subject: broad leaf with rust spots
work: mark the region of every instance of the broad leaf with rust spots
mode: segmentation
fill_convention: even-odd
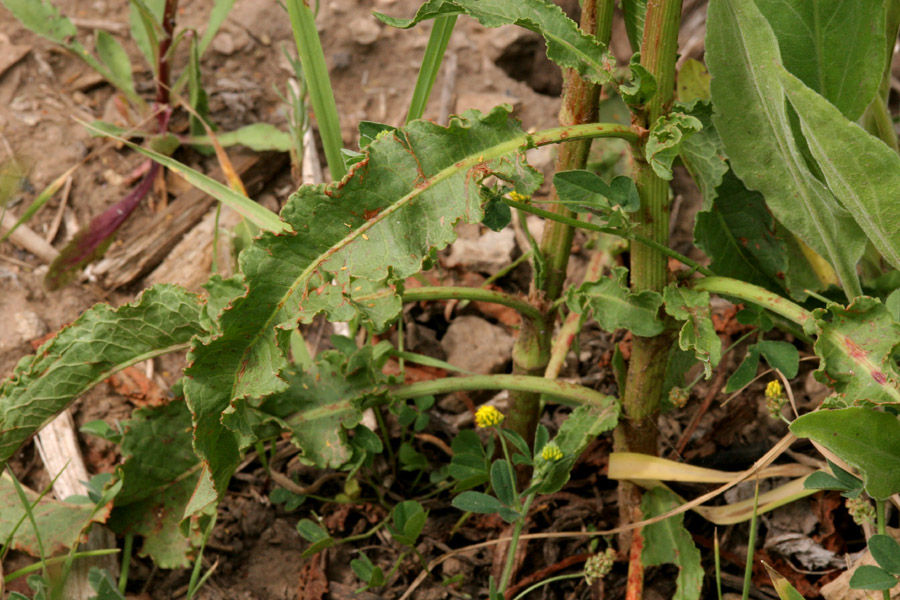
[[[444,248],[455,239],[454,225],[459,221],[480,222],[483,216],[480,182],[490,174],[505,181],[519,193],[530,196],[540,183],[541,175],[525,163],[524,151],[532,140],[503,106],[487,114],[471,111],[452,118],[448,128],[417,120],[402,129],[380,135],[365,148],[366,155],[342,181],[326,186],[305,186],[291,197],[280,216],[294,231],[280,234],[264,233],[239,256],[246,291],[221,313],[218,337],[195,345],[189,357],[185,390],[195,425],[194,447],[204,463],[204,474],[189,511],[202,510],[221,496],[245,446],[255,441],[251,416],[261,399],[288,387],[280,375],[288,365],[289,334],[299,321],[308,322],[321,312],[331,320],[346,321],[360,313],[380,329],[399,314],[400,302],[394,285],[419,271],[428,252]]]
[[[829,400],[829,405],[837,407],[848,407],[862,402],[885,403],[900,403],[900,373],[893,355],[895,349],[900,343],[900,325],[895,321],[886,307],[876,299],[868,297],[859,297],[846,308],[837,304],[830,304],[827,308],[814,310],[815,330],[818,335],[814,350],[822,360],[822,367],[814,373],[817,379],[833,387],[837,394]]]

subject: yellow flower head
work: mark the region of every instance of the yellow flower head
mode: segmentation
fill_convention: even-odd
[[[504,420],[505,416],[496,407],[488,405],[483,405],[476,411],[475,418],[476,426],[483,428],[494,427],[500,424]]]
[[[510,199],[514,201],[526,203],[530,200],[530,196],[526,196],[515,191],[509,193]]]
[[[562,459],[564,455],[561,449],[554,443],[547,443],[543,448],[541,453],[541,457],[545,460],[549,462],[553,462]]]
[[[777,400],[782,398],[784,394],[783,388],[781,384],[778,380],[773,380],[768,383],[766,387],[765,394],[766,398],[773,400]]]

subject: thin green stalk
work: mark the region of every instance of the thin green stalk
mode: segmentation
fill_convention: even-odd
[[[507,557],[504,569],[498,590],[500,594],[504,594],[509,584],[512,573],[515,560],[516,549],[524,524],[527,519],[528,512],[536,494],[531,494],[527,497],[522,510],[522,515],[515,523],[514,529],[507,553]]]
[[[513,600],[522,600],[531,592],[549,584],[570,579],[577,579],[585,577],[584,571],[577,573],[560,575],[546,579],[536,583],[522,591],[522,592],[515,596]]]
[[[186,597],[190,600],[202,584],[206,577],[200,580],[200,573],[202,569],[202,559],[207,541],[212,532],[215,521],[215,518],[211,518],[202,538],[200,547],[198,550],[194,565],[189,582]]]
[[[421,118],[423,114],[429,98],[445,52],[457,19],[457,15],[447,15],[438,17],[434,20],[432,29],[420,68],[407,116],[406,122]]]
[[[118,589],[120,593],[124,595],[126,589],[130,567],[131,556],[133,547],[134,534],[129,533],[125,535],[124,547],[122,553],[122,562],[118,584]]]
[[[46,573],[47,560],[39,528],[37,526],[33,511],[33,506],[28,501],[23,488],[18,480],[10,471],[10,475],[20,502],[21,502],[27,518],[31,524],[38,548],[41,567],[44,578],[47,579],[47,571]],[[65,556],[61,562],[68,560],[69,556]]]
[[[717,596],[718,600],[723,600],[721,581],[721,565],[718,534],[716,528],[714,531],[714,557],[715,573]]]
[[[393,448],[390,442],[390,437],[389,432],[382,414],[380,408],[376,406],[373,409],[382,439],[383,444],[386,449],[388,454],[390,467],[393,474],[396,475],[396,461]]]
[[[757,479],[754,495],[754,504],[750,527],[748,542],[748,553],[745,568],[742,593],[742,600],[748,600],[752,574],[752,569],[754,560],[757,528],[757,516],[759,492],[759,483]]]
[[[877,534],[886,535],[886,500],[876,500],[876,520]],[[890,590],[882,590],[883,600],[890,600]]]
[[[7,584],[17,579],[56,564],[63,563],[69,559],[68,555],[51,558],[29,565],[3,576],[3,583]],[[104,556],[118,553],[119,549],[101,549],[88,551],[74,552],[73,559],[91,558]]]
[[[532,391],[539,394],[546,394],[570,402],[575,405],[590,403],[611,406],[616,405],[616,399],[586,387],[566,382],[546,379],[534,376],[499,374],[444,378],[396,386],[392,391],[392,397],[400,400],[458,391],[487,390],[511,390]]]
[[[343,178],[347,171],[341,154],[342,142],[339,117],[323,51],[312,11],[303,0],[286,0],[289,15],[296,45],[303,69],[324,149],[325,154],[332,180],[337,181]]]
[[[498,280],[506,275],[524,262],[530,259],[533,253],[530,249],[529,251],[524,252],[517,258],[507,265],[499,270],[495,273],[487,278],[479,287],[486,288]],[[464,300],[459,303],[458,308],[461,309],[468,305],[469,301],[468,300]]]
[[[453,286],[426,286],[428,287],[413,288],[405,290],[402,295],[402,302],[411,302],[454,299],[470,300],[494,303],[510,307],[518,311],[522,316],[543,323],[544,317],[540,310],[526,300],[501,292],[480,288]]]
[[[562,222],[586,230],[610,234],[641,243],[659,252],[675,259],[696,271],[708,277],[716,276],[711,270],[676,251],[654,240],[633,232],[610,227],[606,227],[592,223],[560,215],[531,205],[503,197],[502,201],[511,207],[540,216],[549,220]]]

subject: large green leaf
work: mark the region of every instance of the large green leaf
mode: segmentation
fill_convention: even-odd
[[[222,493],[240,458],[241,445],[251,441],[236,432],[252,430],[252,424],[230,421],[231,430],[222,425],[222,412],[245,414],[241,407],[250,399],[262,398],[286,388],[279,375],[288,365],[289,334],[299,320],[307,322],[323,311],[331,320],[345,321],[361,313],[380,328],[399,313],[400,301],[393,284],[419,271],[426,256],[434,249],[440,250],[455,239],[454,225],[459,221],[480,222],[482,215],[479,180],[492,174],[508,182],[522,195],[531,195],[542,177],[524,162],[524,147],[532,140],[502,106],[485,115],[473,111],[452,119],[447,128],[425,121],[414,121],[404,128],[378,138],[366,147],[366,155],[346,178],[329,186],[305,186],[291,197],[280,216],[296,233],[280,234],[265,233],[239,256],[247,291],[221,314],[219,336],[205,344],[196,344],[189,356],[185,390],[195,423],[195,449],[204,461],[205,475],[193,499],[192,510],[209,505]]]
[[[821,368],[815,373],[817,379],[832,386],[839,395],[831,400],[832,405],[852,406],[861,402],[890,403],[900,403],[900,372],[893,357],[894,350],[900,343],[900,324],[895,322],[888,309],[877,299],[861,296],[846,308],[836,304],[829,304],[827,308],[813,311],[816,335],[815,352],[822,360]]]
[[[622,267],[613,268],[612,277],[584,283],[578,289],[570,288],[567,294],[567,303],[570,309],[580,314],[590,310],[600,327],[606,331],[612,332],[620,328],[627,329],[640,336],[651,337],[660,334],[665,327],[664,323],[659,317],[659,310],[662,304],[662,298],[658,293],[650,291],[632,293],[627,284],[628,270]]]
[[[679,344],[682,350],[693,350],[697,359],[703,363],[707,380],[711,376],[712,368],[716,366],[721,358],[722,353],[721,342],[715,330],[711,317],[711,312],[708,293],[671,284],[664,289],[663,297],[665,304],[666,312],[673,317],[684,322],[679,333]]]
[[[199,478],[199,458],[192,452],[191,415],[183,401],[174,401],[162,407],[141,409],[134,412],[131,419],[123,423],[124,437],[121,450],[124,462],[119,471],[123,486],[116,499],[108,525],[118,534],[137,534],[144,538],[141,555],[151,557],[157,566],[168,569],[185,568],[191,564],[192,550],[200,544],[201,533],[193,522],[189,537],[184,536],[179,524]]]
[[[876,500],[884,500],[896,493],[900,493],[900,422],[894,415],[867,408],[853,407],[837,410],[822,410],[801,416],[791,424],[791,431],[799,437],[809,438],[821,444],[861,472],[867,493]]]
[[[885,47],[884,0],[753,0],[771,26],[777,39],[784,66],[808,86],[821,94],[851,120],[857,119],[875,95],[882,78],[885,62]]]
[[[724,176],[722,183],[713,193],[712,207],[697,214],[694,231],[695,242],[711,259],[710,268],[718,274],[743,280],[774,291],[781,291],[784,287],[778,276],[784,277],[788,270],[788,262],[784,240],[777,235],[776,221],[768,210],[761,194],[747,189],[730,169]]]
[[[843,116],[839,110],[788,72],[781,69],[781,81],[792,105],[798,114],[807,144],[823,175],[830,190],[850,213],[885,259],[896,268],[900,268],[900,214],[897,210],[896,194],[900,187],[900,156],[885,144]]]
[[[114,373],[132,364],[163,354],[186,348],[192,336],[204,333],[200,324],[201,306],[197,296],[173,285],[159,285],[145,291],[136,303],[114,309],[107,305],[96,305],[38,349],[36,354],[21,359],[12,376],[0,384],[0,467],[23,442],[85,392]]]
[[[656,566],[664,564],[675,564],[679,570],[676,580],[676,590],[672,600],[695,600],[700,597],[704,575],[699,551],[693,542],[691,535],[683,525],[684,514],[682,513],[647,526],[643,528],[644,543],[640,561],[646,566]],[[644,518],[650,518],[669,512],[682,504],[674,493],[664,487],[656,487],[644,493],[641,505]]]
[[[856,265],[866,246],[865,235],[848,212],[807,167],[803,154],[794,139],[779,72],[781,60],[775,34],[752,0],[713,0],[709,3],[706,48],[706,60],[713,78],[711,88],[715,112],[713,120],[726,148],[733,169],[749,188],[761,192],[776,218],[833,266],[848,296],[852,297],[861,294]]]
[[[609,55],[605,46],[592,37],[581,32],[576,23],[567,17],[560,7],[547,0],[427,0],[412,19],[393,18],[375,12],[377,17],[387,24],[399,28],[409,28],[423,21],[446,15],[468,14],[486,27],[498,27],[504,25],[515,24],[542,35],[547,42],[547,57],[561,66],[574,69],[584,78],[595,83],[609,83],[612,79],[611,73],[615,68],[615,60]]]
[[[54,500],[46,496],[38,502],[38,493],[24,487],[25,496],[30,504],[38,503],[32,509],[45,554],[51,556],[65,551],[81,538],[84,528],[93,520],[102,523],[106,516],[106,511],[100,511],[95,514],[95,507],[90,504],[75,504]],[[17,525],[12,541],[12,548],[37,557],[41,554],[33,526],[27,516],[15,486],[9,474],[4,472],[0,477],[0,540],[6,541]]]

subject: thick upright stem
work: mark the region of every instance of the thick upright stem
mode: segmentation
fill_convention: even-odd
[[[560,296],[564,284],[574,231],[570,225],[549,220],[545,226],[539,250],[544,257],[546,270],[542,281],[532,283],[531,297],[551,303]],[[524,323],[513,351],[513,370],[514,374],[537,375],[543,373],[549,360],[552,329],[552,317],[543,328],[531,327]],[[599,87],[584,80],[571,70],[565,72],[565,89],[559,119],[562,126],[591,123],[597,120]],[[508,426],[532,443],[539,415],[539,394],[531,392],[511,392]],[[608,45],[611,28],[613,0],[584,0],[580,25],[583,31],[596,36],[602,42]],[[556,162],[556,172],[585,167],[592,140],[577,140],[561,145]],[[550,205],[552,213],[572,217],[572,213],[564,204],[555,203]],[[558,200],[554,190],[552,200]]]
[[[668,336],[664,334],[656,338],[635,337],[623,398],[623,406],[626,416],[618,430],[616,442],[619,450],[656,454],[656,430],[652,421],[658,409],[666,365],[669,342]],[[658,91],[643,109],[635,112],[633,116],[636,125],[648,128],[661,116],[668,112],[673,98],[674,67],[681,10],[681,0],[648,0],[640,62],[656,78]],[[668,182],[658,177],[643,158],[643,149],[639,143],[633,146],[636,173],[635,177],[641,201],[641,210],[632,216],[637,233],[664,246],[668,246]],[[667,256],[652,247],[633,242],[631,254],[631,286],[637,292],[648,290],[661,292],[667,283]]]
[[[667,363],[671,334],[664,333],[654,338],[634,337],[625,388],[621,393],[624,416],[616,430],[614,444],[617,451],[639,452],[653,455],[657,454],[657,431],[655,421],[658,412]],[[673,97],[675,59],[682,4],[681,0],[648,0],[641,50],[641,65],[653,75],[657,82],[657,92],[647,105],[633,112],[632,120],[635,125],[648,129],[670,109]],[[635,179],[641,202],[641,209],[631,217],[637,233],[663,246],[667,246],[669,225],[668,182],[658,177],[643,157],[643,141],[632,145],[635,166]],[[661,292],[668,282],[667,258],[665,254],[645,244],[631,243],[631,287],[636,292],[648,290]],[[639,531],[633,536],[623,536],[619,543],[630,545],[629,574],[626,597],[640,597],[643,575],[640,559],[642,536]],[[632,484],[623,481],[619,489],[620,516],[624,523],[641,519],[640,490]]]

